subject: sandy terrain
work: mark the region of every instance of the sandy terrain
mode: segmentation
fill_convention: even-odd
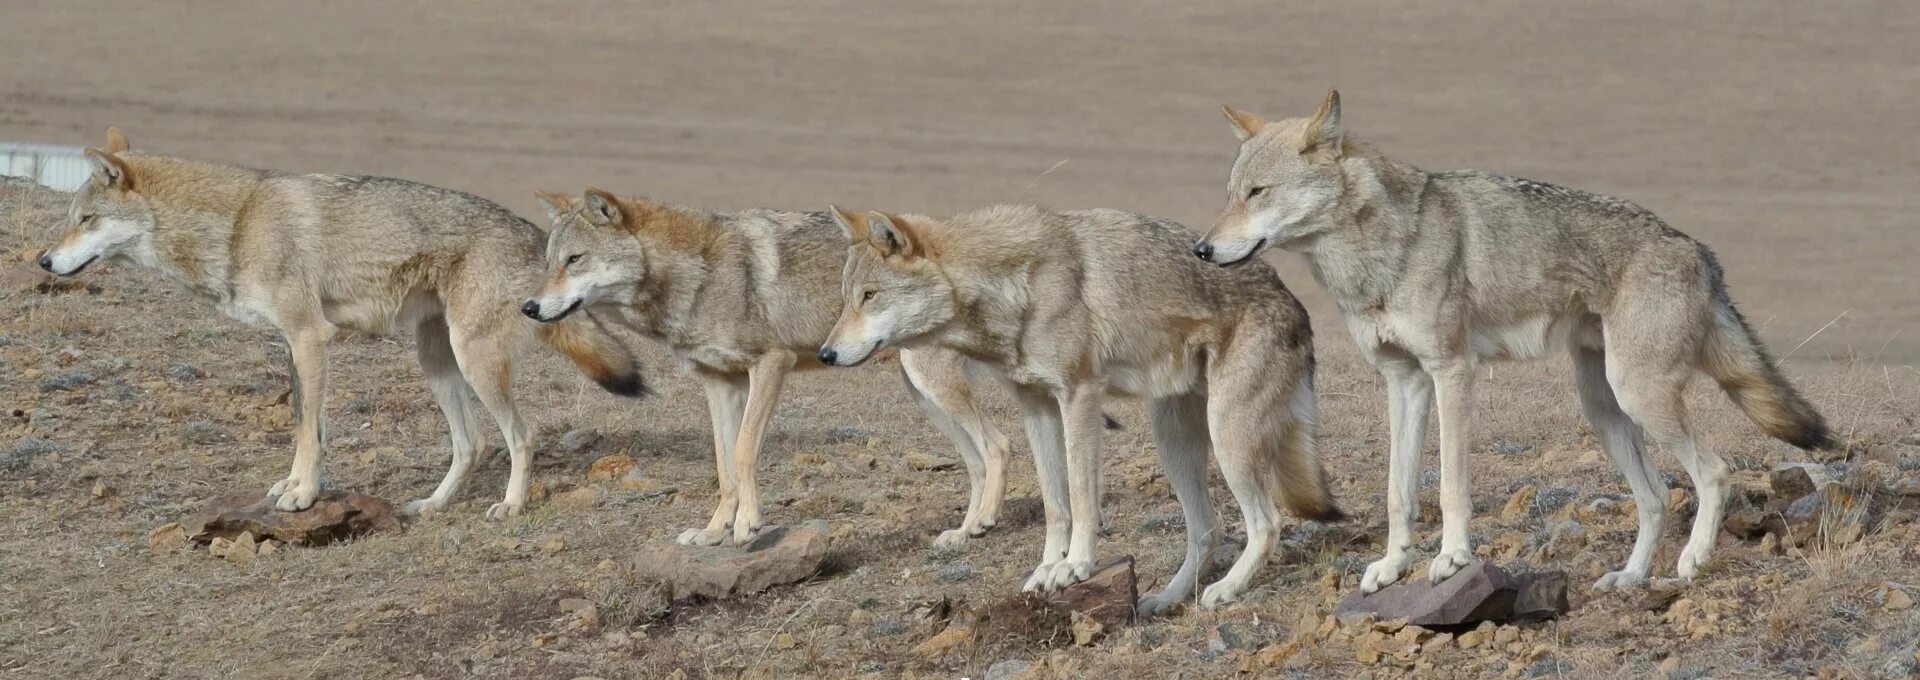
[[[1911,253],[1920,250],[1919,6],[1898,2],[1627,2],[1575,7],[1534,3],[1160,2],[681,3],[641,9],[615,2],[484,2],[44,3],[6,9],[0,62],[0,141],[95,145],[116,124],[142,149],[286,169],[391,175],[469,190],[535,216],[531,189],[601,188],[720,208],[855,206],[942,213],[999,201],[1130,208],[1205,226],[1218,208],[1234,141],[1216,110],[1224,102],[1276,117],[1308,113],[1329,85],[1341,88],[1351,130],[1429,169],[1471,166],[1610,193],[1640,202],[1719,251],[1737,300],[1795,377],[1847,437],[1912,464],[1920,454],[1920,305]],[[594,458],[625,451],[678,493],[659,498],[614,495],[593,509],[541,506],[527,518],[489,525],[478,517],[504,483],[504,463],[482,470],[453,514],[335,549],[284,552],[243,568],[195,554],[149,557],[144,535],[223,492],[279,480],[290,454],[286,408],[265,404],[286,380],[269,334],[239,326],[124,266],[87,275],[95,293],[0,292],[1,452],[52,446],[0,472],[0,677],[559,677],[973,675],[1004,659],[1032,661],[1043,673],[1210,677],[1237,670],[1333,678],[1366,671],[1342,642],[1320,643],[1286,667],[1247,661],[1323,607],[1322,574],[1354,576],[1379,550],[1386,434],[1378,379],[1360,364],[1333,310],[1294,257],[1273,258],[1317,316],[1326,451],[1355,535],[1273,563],[1245,605],[1153,621],[1086,648],[986,644],[933,660],[911,652],[930,633],[912,605],[948,597],[983,603],[1013,590],[1039,549],[1038,505],[1020,444],[1011,522],[958,555],[931,555],[927,538],[959,520],[965,476],[908,471],[898,454],[945,448],[912,410],[900,408],[891,366],[797,377],[774,425],[762,482],[772,522],[827,518],[847,535],[830,576],[745,602],[652,608],[586,631],[567,628],[555,601],[584,594],[609,603],[645,589],[620,579],[620,556],[704,519],[713,489],[698,388],[654,361],[658,399],[619,403],[542,354],[520,386],[547,443],[571,429],[601,434],[598,444],[545,457],[538,477],[554,491],[581,484]],[[1681,675],[1877,677],[1920,642],[1920,613],[1882,609],[1888,582],[1920,586],[1920,535],[1899,524],[1851,546],[1772,556],[1725,536],[1710,579],[1688,592],[1725,621],[1698,638],[1627,597],[1577,592],[1573,617],[1522,631],[1520,650],[1445,650],[1428,659],[1443,673],[1645,678],[1668,659]],[[335,352],[334,483],[401,501],[429,491],[445,464],[441,424],[405,340],[354,339]],[[1566,490],[1568,508],[1626,493],[1577,415],[1564,362],[1492,367],[1481,401],[1476,507],[1491,516],[1519,486]],[[1136,404],[1110,445],[1115,528],[1101,550],[1138,556],[1145,579],[1164,578],[1177,562],[1181,531]],[[1714,393],[1695,399],[1720,452],[1747,475],[1804,455],[1761,438]],[[40,245],[60,208],[54,198],[0,193],[0,248],[10,258]],[[1580,575],[1624,559],[1632,523],[1589,521],[1586,546],[1565,556],[1526,558]],[[1483,542],[1557,521],[1546,512],[1516,525],[1485,516],[1474,526]],[[1210,629],[1244,631],[1250,649],[1209,650]],[[80,370],[96,379],[73,390],[47,390],[42,382]],[[1672,530],[1657,564],[1668,571],[1684,536]],[[500,546],[563,540],[555,554]],[[999,426],[1018,433],[1010,407],[996,399]]]

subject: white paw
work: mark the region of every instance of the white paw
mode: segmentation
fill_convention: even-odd
[[[719,545],[725,540],[729,533],[727,528],[690,529],[683,532],[675,541],[681,545],[694,546],[714,546]]]
[[[969,541],[971,537],[965,529],[952,529],[940,533],[933,541],[933,548],[948,550],[956,550],[965,546]]]
[[[1039,564],[1032,572],[1021,589],[1025,592],[1037,592],[1045,590],[1049,584],[1052,572],[1057,562],[1047,561]]]
[[[1092,575],[1094,566],[1091,560],[1080,560],[1066,559],[1054,564],[1046,586],[1047,590],[1057,591],[1087,579]]]
[[[300,485],[300,480],[295,477],[288,477],[272,485],[266,495],[269,497],[278,497],[295,488]]]
[[[488,520],[502,520],[520,515],[524,508],[524,503],[500,502],[489,507],[484,516]]]
[[[1676,574],[1681,581],[1691,581],[1700,575],[1701,570],[1707,562],[1708,556],[1705,551],[1696,552],[1691,548],[1684,549],[1679,557]]]
[[[1618,589],[1637,588],[1647,584],[1647,574],[1643,572],[1611,571],[1605,574],[1593,584],[1592,588],[1597,591],[1606,591]]]
[[[1472,563],[1474,559],[1471,553],[1465,549],[1442,549],[1438,556],[1430,563],[1429,574],[1430,583],[1437,584],[1443,582]]]
[[[1361,593],[1370,594],[1398,582],[1410,574],[1413,559],[1409,552],[1402,550],[1389,553],[1381,559],[1369,565],[1365,571],[1360,586]]]
[[[1209,609],[1235,601],[1245,590],[1244,585],[1221,582],[1207,586],[1203,591],[1200,600],[1201,607]]]
[[[1143,597],[1138,601],[1136,609],[1139,616],[1153,616],[1168,612],[1178,606],[1183,601],[1182,594],[1164,590],[1158,593]]]
[[[301,511],[312,507],[317,498],[319,490],[316,485],[296,486],[281,489],[280,485],[276,485],[276,489],[281,491],[273,495],[278,497],[274,505],[279,511],[294,512]]]
[[[426,517],[445,509],[447,505],[446,501],[429,497],[409,502],[404,507],[403,512],[407,515],[419,517]]]
[[[757,510],[750,511],[744,508],[737,512],[732,527],[732,540],[739,545],[745,545],[751,542],[763,526],[760,515]]]

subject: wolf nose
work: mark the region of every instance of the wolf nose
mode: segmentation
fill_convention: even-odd
[[[1194,245],[1192,251],[1199,259],[1210,262],[1213,260],[1214,250],[1213,245],[1205,241],[1201,241]]]
[[[49,254],[42,253],[37,261],[38,265],[44,270],[50,273],[53,273],[53,261]]]
[[[835,365],[837,358],[837,352],[830,348],[823,348],[819,351],[817,356],[820,362],[826,365]]]
[[[539,320],[540,316],[540,304],[534,300],[527,300],[520,308],[522,313],[529,318]]]

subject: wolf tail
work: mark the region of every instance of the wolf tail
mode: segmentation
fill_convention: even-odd
[[[1270,443],[1267,488],[1277,491],[1282,505],[1297,516],[1323,522],[1335,522],[1345,519],[1346,515],[1339,507],[1331,489],[1328,476],[1317,454],[1316,440],[1317,403],[1313,383],[1313,368],[1310,362],[1303,371],[1289,405],[1290,417],[1281,430],[1273,435]]]
[[[542,340],[565,355],[593,380],[610,393],[626,397],[644,397],[652,394],[641,373],[639,363],[624,344],[612,335],[602,322],[586,310],[557,322],[540,325],[538,332]]]
[[[1784,377],[1765,348],[1755,336],[1744,318],[1722,292],[1717,297],[1713,322],[1704,350],[1704,368],[1718,383],[1736,405],[1766,434],[1801,449],[1833,449],[1840,446],[1822,416]]]

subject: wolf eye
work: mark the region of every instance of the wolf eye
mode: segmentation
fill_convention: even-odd
[[[1248,193],[1248,198],[1253,198],[1261,195],[1271,188],[1270,186],[1258,186],[1250,189]]]
[[[95,219],[95,215],[91,214],[86,214],[81,216],[79,220],[79,224],[85,225],[91,222]]]
[[[566,264],[571,265],[576,263],[582,259],[583,254],[575,254],[570,256],[566,260]]]
[[[862,298],[863,301],[868,301],[872,300],[875,296],[877,291],[871,290],[863,291]]]

